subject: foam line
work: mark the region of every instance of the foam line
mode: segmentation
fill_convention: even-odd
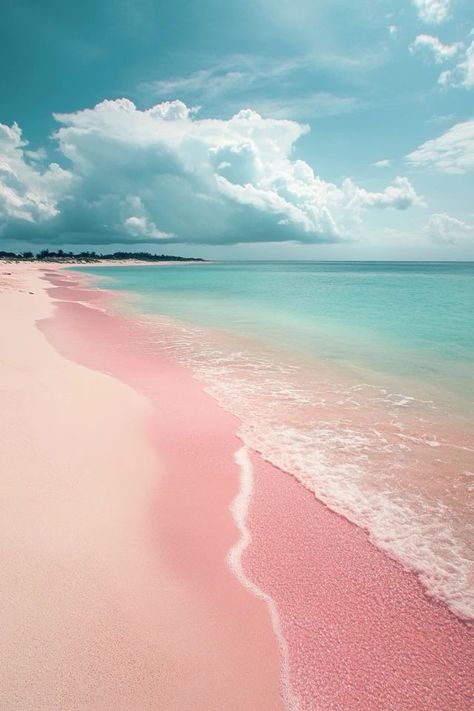
[[[257,597],[265,601],[268,608],[274,632],[279,645],[282,667],[281,681],[285,710],[290,711],[297,711],[301,708],[299,699],[292,688],[289,676],[289,652],[287,643],[282,632],[280,617],[274,600],[245,575],[242,564],[242,555],[251,542],[251,535],[246,523],[249,504],[253,489],[253,470],[247,446],[243,446],[233,454],[240,471],[240,486],[239,491],[229,507],[237,527],[241,533],[240,537],[228,553],[228,562],[231,569],[244,587]]]

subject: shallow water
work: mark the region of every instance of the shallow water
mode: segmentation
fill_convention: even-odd
[[[332,263],[283,263],[279,262],[153,267],[111,267],[86,269],[103,279],[102,286],[127,293],[123,308],[132,308],[155,329],[154,349],[169,352],[190,366],[220,403],[240,418],[242,440],[278,466],[292,474],[332,508],[369,531],[374,542],[410,568],[417,571],[429,592],[445,600],[459,616],[474,617],[472,494],[474,487],[473,396],[474,316],[474,264]]]

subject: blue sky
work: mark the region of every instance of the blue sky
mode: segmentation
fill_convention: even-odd
[[[77,2],[5,0],[0,36],[3,72],[0,114],[0,240],[3,249],[27,249],[41,246],[102,249],[133,248],[219,258],[370,259],[474,259],[474,6],[471,0],[281,0],[166,2],[147,0],[84,0]]]

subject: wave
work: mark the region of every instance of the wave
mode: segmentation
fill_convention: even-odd
[[[295,477],[331,509],[368,531],[373,543],[396,559],[406,568],[416,572],[429,594],[445,602],[456,615],[466,620],[474,619],[474,585],[472,509],[468,504],[473,486],[473,475],[469,468],[473,450],[467,433],[433,403],[404,392],[402,383],[392,391],[372,383],[350,381],[322,363],[296,362],[283,353],[266,350],[250,341],[215,330],[195,326],[164,318],[145,318],[155,334],[152,347],[169,353],[191,368],[213,397],[240,420],[239,436],[247,447],[259,452],[269,462]]]

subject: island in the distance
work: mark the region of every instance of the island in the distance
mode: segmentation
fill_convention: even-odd
[[[107,254],[98,253],[94,251],[83,251],[79,253],[66,252],[61,249],[54,251],[43,249],[35,254],[30,251],[19,253],[8,251],[0,251],[0,260],[13,261],[27,261],[62,262],[66,263],[71,262],[77,263],[78,262],[90,263],[108,261],[126,261],[157,262],[205,262],[208,261],[201,258],[174,256],[162,254],[158,255],[145,252],[137,252],[117,251],[113,253]]]

